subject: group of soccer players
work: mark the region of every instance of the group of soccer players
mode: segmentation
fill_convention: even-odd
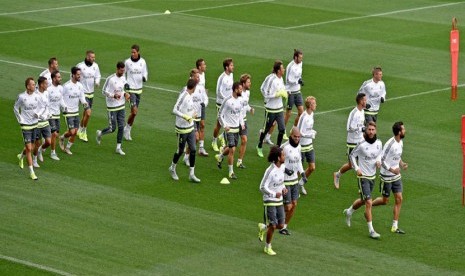
[[[71,148],[75,141],[76,135],[81,141],[88,142],[87,127],[91,114],[95,89],[99,87],[101,78],[99,66],[95,61],[95,52],[89,49],[84,60],[71,68],[71,79],[62,85],[62,74],[59,70],[58,60],[54,57],[49,59],[47,68],[40,74],[36,84],[33,77],[28,77],[25,81],[26,90],[19,95],[14,105],[14,113],[21,127],[24,144],[24,149],[18,154],[19,166],[24,167],[24,157],[26,157],[31,179],[38,180],[33,168],[40,168],[39,161],[44,162],[43,155],[47,148],[51,148],[50,158],[57,161],[61,160],[56,152],[56,140],[58,140],[61,150],[68,155],[72,155]],[[103,135],[114,132],[118,124],[116,154],[125,155],[121,147],[122,138],[132,140],[131,129],[138,110],[143,84],[148,78],[148,72],[146,62],[140,55],[140,48],[137,44],[131,46],[131,56],[123,62],[121,61],[116,64],[116,73],[107,78],[103,87],[102,92],[106,99],[109,123],[105,129],[97,131],[96,139],[99,144]],[[60,135],[60,117],[61,113],[65,118],[67,128],[66,132]],[[130,101],[131,113],[125,124],[125,100]],[[84,109],[81,119],[79,115],[80,103]]]

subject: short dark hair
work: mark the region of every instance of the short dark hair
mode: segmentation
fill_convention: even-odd
[[[131,47],[131,49],[133,49],[137,51],[138,53],[140,50],[140,49],[139,45],[135,44],[134,43]]]
[[[237,81],[238,82],[234,82],[232,88],[232,90],[233,92],[241,86],[242,86],[242,83]]]
[[[359,104],[362,99],[362,98],[366,96],[365,93],[359,93],[358,95],[357,93],[356,99],[356,103]]]
[[[379,66],[375,66],[374,68],[373,66],[372,73],[373,77],[374,75],[374,74],[378,72],[382,72],[382,68]]]
[[[71,72],[73,76],[74,75],[79,71],[81,71],[81,69],[75,66],[71,68]]]
[[[57,62],[57,58],[55,57],[53,57],[48,60],[48,65],[51,66],[56,60]]]
[[[38,85],[42,84],[42,83],[47,81],[47,78],[46,78],[42,76],[40,76],[37,81]]]
[[[204,59],[202,58],[200,58],[196,60],[196,68],[199,68],[201,65],[203,61],[204,63]]]
[[[277,146],[272,146],[274,147],[271,147],[268,157],[267,156],[268,162],[276,163],[278,161],[282,151],[282,148],[281,148]]]
[[[118,69],[125,68],[125,66],[124,62],[120,61],[118,63],[117,61],[116,68]]]
[[[197,81],[193,79],[190,79],[188,80],[186,85],[187,89],[194,89],[196,87],[197,83]]]
[[[25,81],[25,87],[27,88],[28,85],[30,81],[34,81],[34,78],[32,77],[28,77]]]
[[[275,73],[276,74],[280,69],[283,64],[284,63],[280,60],[276,60],[273,67],[273,73]]]
[[[294,57],[294,59],[300,55],[304,54],[303,53],[302,51],[298,49],[294,49],[293,59]]]
[[[233,61],[233,59],[231,58],[226,58],[223,62],[223,67],[225,71],[226,69],[226,68],[230,66],[230,65]]]
[[[394,136],[397,136],[400,132],[402,129],[403,123],[402,121],[398,121],[393,124],[392,129]]]
[[[56,76],[56,75],[60,73],[59,70],[54,70],[51,74],[51,79],[53,80]]]

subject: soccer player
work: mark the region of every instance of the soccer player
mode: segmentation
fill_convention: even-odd
[[[307,180],[315,169],[315,154],[313,146],[313,139],[315,139],[317,132],[313,129],[314,123],[314,113],[317,107],[316,98],[312,96],[308,96],[305,100],[306,109],[299,118],[297,126],[301,134],[301,139],[300,141],[302,157],[302,161],[304,160],[309,164],[305,172]],[[306,195],[308,193],[302,184],[301,189],[302,194]]]
[[[386,96],[386,90],[384,82],[382,80],[383,73],[381,67],[374,67],[372,70],[372,74],[373,78],[368,80],[364,82],[360,88],[358,93],[364,93],[367,97],[367,106],[364,112],[366,124],[371,121],[377,122],[377,115],[379,111],[381,103],[384,103]]]
[[[173,157],[169,170],[172,179],[179,180],[179,178],[176,172],[176,165],[184,150],[187,142],[190,150],[189,161],[190,168],[189,169],[189,180],[196,183],[200,183],[201,180],[195,176],[195,170],[196,148],[194,125],[193,119],[197,117],[193,105],[192,95],[198,82],[192,78],[187,81],[187,89],[180,94],[172,111],[176,118],[175,124],[178,141],[178,148]]]
[[[53,57],[48,60],[48,68],[41,72],[39,76],[44,77],[47,79],[48,86],[51,86],[52,84],[51,73],[54,71],[58,70],[59,67],[57,58]]]
[[[82,115],[82,118],[80,122],[80,126],[77,133],[78,138],[86,142],[88,141],[87,132],[86,132],[89,119],[90,118],[93,104],[94,92],[95,87],[99,87],[101,78],[101,76],[98,64],[95,61],[95,52],[89,49],[86,53],[86,57],[84,61],[81,62],[76,65],[81,71],[81,77],[80,81],[84,88],[85,97],[88,104],[89,108],[85,109]]]
[[[361,142],[354,148],[349,157],[353,167],[357,175],[360,198],[356,199],[351,206],[343,211],[346,217],[346,222],[347,226],[351,227],[351,217],[354,212],[363,205],[365,205],[365,216],[367,223],[370,237],[374,239],[379,239],[380,235],[374,229],[372,222],[372,198],[371,193],[372,193],[376,176],[376,170],[381,167],[382,145],[381,141],[376,137],[376,124],[373,122],[368,122],[364,136],[365,140]]]
[[[85,98],[84,93],[84,89],[83,85],[79,82],[81,75],[81,70],[77,67],[71,67],[71,79],[64,84],[63,89],[63,98],[67,107],[66,112],[63,112],[68,128],[67,132],[60,136],[59,141],[60,148],[69,155],[73,155],[70,149],[74,142],[77,132],[79,125],[79,102],[83,105],[84,109],[88,108],[88,104]],[[68,138],[68,142],[65,148],[65,139]]]
[[[265,114],[264,131],[260,135],[259,142],[256,148],[259,157],[263,157],[262,147],[265,136],[273,125],[275,121],[277,122],[279,131],[277,139],[277,145],[280,146],[282,142],[285,129],[283,110],[283,103],[282,98],[287,98],[288,94],[283,81],[284,69],[282,61],[276,60],[274,64],[272,73],[266,77],[261,86],[261,90],[265,101]]]
[[[391,191],[394,193],[395,203],[393,210],[393,221],[391,229],[391,233],[405,234],[405,232],[398,227],[398,222],[403,198],[402,193],[403,188],[400,170],[406,170],[409,165],[402,160],[403,146],[403,140],[405,136],[405,128],[403,122],[399,121],[394,123],[392,129],[394,136],[387,141],[384,146],[381,161],[382,166],[380,171],[382,190],[382,197],[379,197],[374,200],[372,206],[385,205],[388,203]]]
[[[268,157],[268,160],[271,164],[266,170],[260,184],[260,190],[263,194],[264,216],[264,223],[258,223],[259,232],[258,235],[260,241],[263,241],[266,232],[266,244],[264,248],[264,252],[269,255],[276,255],[276,252],[272,248],[271,243],[275,228],[281,229],[284,227],[285,219],[285,212],[283,204],[283,196],[288,192],[284,184],[284,180],[285,168],[284,164],[285,160],[285,155],[283,149],[277,146],[273,146],[270,150]]]
[[[364,110],[367,101],[364,93],[359,93],[356,97],[356,101],[357,105],[350,113],[347,122],[347,128],[346,126],[347,134],[347,156],[349,156],[351,152],[359,142],[364,140],[363,134],[365,130],[365,121]],[[340,178],[344,173],[352,168],[351,164],[350,160],[342,166],[338,171],[333,173],[333,179],[335,188],[339,190],[339,184]]]
[[[38,88],[35,92],[41,97],[41,101],[39,103],[38,114],[39,116],[38,121],[38,125],[36,131],[35,150],[34,148],[33,164],[35,167],[39,167],[37,159],[42,162],[44,161],[42,152],[51,145],[51,130],[50,125],[48,120],[51,118],[50,107],[49,109],[50,103],[49,99],[50,97],[48,90],[47,92],[48,82],[45,77],[38,77]],[[43,137],[44,142],[40,143]]]
[[[26,156],[31,179],[36,180],[38,179],[33,168],[32,154],[36,134],[36,130],[39,116],[37,112],[39,107],[39,103],[41,100],[40,96],[35,91],[35,83],[33,78],[29,76],[25,81],[26,92],[20,93],[14,105],[14,112],[18,122],[21,126],[25,150],[17,156],[19,160],[19,166],[23,169],[23,157]]]
[[[286,157],[285,160],[285,168],[292,171],[292,175],[285,174],[284,179],[284,183],[288,192],[284,197],[284,206],[286,215],[285,219],[285,223],[282,229],[279,230],[279,233],[285,235],[291,235],[287,227],[294,214],[299,196],[300,185],[301,187],[308,181],[302,165],[302,160],[301,147],[299,143],[301,138],[301,133],[297,127],[292,127],[290,134],[290,139],[281,146]],[[301,176],[301,180],[299,182],[299,175]]]
[[[205,115],[205,99],[207,97],[204,86],[198,84],[200,81],[199,70],[195,68],[190,71],[190,78],[196,80],[197,84],[195,88],[194,93],[192,93],[193,106],[196,114],[201,115],[193,119],[194,121],[194,126],[195,132],[196,142],[199,141],[200,135],[201,122],[201,118],[202,114]],[[188,166],[190,166],[189,161],[190,152],[189,147],[186,147],[184,158],[184,163]],[[208,156],[208,153],[204,152],[203,156]],[[184,87],[181,93],[186,90],[187,87]],[[202,145],[203,148],[203,144]]]
[[[132,140],[131,134],[131,130],[136,116],[138,112],[138,109],[140,102],[141,95],[143,91],[143,83],[148,80],[148,70],[147,65],[145,59],[140,56],[140,49],[139,45],[135,44],[131,46],[131,57],[125,61],[125,74],[126,80],[129,86],[129,90],[131,111],[125,127],[124,128],[124,138],[127,140]]]
[[[242,112],[243,106],[241,97],[243,88],[241,82],[235,82],[232,87],[232,95],[225,98],[219,111],[218,120],[224,131],[224,136],[227,146],[224,150],[215,156],[219,168],[221,169],[224,156],[228,156],[228,165],[229,171],[228,176],[232,179],[238,179],[234,172],[233,166],[234,162],[234,155],[238,142],[240,129],[244,130],[245,126]]]
[[[243,164],[243,160],[245,155],[248,138],[248,133],[247,116],[246,118],[248,112],[254,116],[254,108],[249,105],[250,94],[251,82],[251,76],[248,74],[242,74],[240,80],[243,90],[241,95],[242,105],[242,114],[245,128],[239,130],[239,134],[241,139],[241,143],[239,153],[239,157],[236,166],[243,169],[247,167]]]
[[[105,129],[96,131],[96,136],[97,144],[101,143],[102,136],[113,132],[118,128],[117,137],[117,144],[115,152],[124,156],[125,154],[121,147],[125,120],[125,101],[129,99],[129,94],[125,92],[125,87],[127,88],[126,78],[124,77],[125,65],[122,61],[116,63],[116,72],[108,77],[106,80],[101,93],[106,97],[107,112],[109,125]]]
[[[206,151],[204,146],[205,134],[205,126],[206,112],[206,108],[208,105],[209,101],[208,94],[208,90],[206,89],[205,72],[207,67],[204,59],[198,59],[196,62],[196,68],[198,69],[199,73],[199,78],[200,80],[196,88],[197,90],[197,87],[203,87],[204,91],[205,91],[201,114],[200,119],[200,127],[198,131],[199,141],[199,155],[204,156],[208,156],[208,152]]]
[[[232,93],[232,87],[234,82],[233,79],[234,64],[232,58],[226,58],[223,62],[224,71],[219,77],[217,81],[216,94],[216,105],[218,113],[225,98],[229,97]],[[214,151],[218,152],[219,150],[217,143],[219,133],[221,126],[217,117],[216,125],[213,132],[212,147]],[[220,136],[220,141],[224,138]]]
[[[303,107],[303,100],[301,92],[301,88],[304,84],[302,77],[303,54],[301,50],[294,49],[293,60],[287,65],[286,70],[286,90],[288,91],[289,95],[287,102],[287,107],[284,120],[286,125],[291,115],[292,109],[295,104],[298,112],[294,122],[294,126],[296,126],[300,117],[304,110]],[[286,137],[283,138],[286,139]]]
[[[49,95],[49,108],[51,115],[49,122],[51,130],[51,159],[58,161],[60,160],[56,153],[56,143],[57,137],[59,140],[60,126],[60,113],[62,109],[66,113],[67,109],[66,105],[63,99],[63,87],[61,84],[61,75],[59,71],[55,71],[51,73],[52,82],[52,86],[48,87]]]

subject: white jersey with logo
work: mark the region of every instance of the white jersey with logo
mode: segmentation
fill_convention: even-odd
[[[371,144],[364,140],[357,145],[354,149],[349,156],[352,165],[355,171],[360,169],[364,177],[374,179],[376,174],[376,162],[381,162],[382,150],[382,142],[378,139],[372,144]]]
[[[246,118],[247,113],[251,111],[252,108],[251,108],[249,104],[250,96],[250,90],[246,90],[242,91],[241,97],[240,97],[242,105],[242,116],[244,119],[244,121],[248,120]]]
[[[310,115],[307,111],[304,111],[301,115],[298,121],[297,127],[299,130],[301,134],[301,138],[300,143],[302,147],[306,147],[312,144],[313,140],[315,137],[315,130],[313,129],[314,123],[314,113],[313,111]]]
[[[143,77],[147,82],[148,78],[148,70],[145,59],[140,56],[138,61],[134,61],[129,57],[125,62],[125,74],[126,80],[129,85],[131,93],[135,93],[139,94],[142,93],[143,83]]]
[[[51,116],[50,110],[49,107],[49,92],[46,90],[42,92],[36,90],[35,94],[36,92],[42,100],[39,102],[38,111],[37,110],[39,123],[38,127],[43,127],[48,125],[48,120]]]
[[[120,110],[125,108],[125,102],[126,100],[124,96],[124,86],[127,82],[123,74],[119,77],[114,73],[109,76],[106,80],[102,90],[102,93],[106,98],[107,111],[115,111]]]
[[[79,111],[79,103],[84,104],[88,103],[85,101],[84,89],[81,83],[79,82],[74,83],[71,79],[63,85],[63,99],[67,107],[67,111],[63,113],[65,117],[73,116],[77,116]]]
[[[239,97],[235,98],[234,96],[228,96],[224,101],[219,111],[218,119],[220,123],[223,128],[229,127],[231,129],[227,132],[234,133],[239,132],[239,128],[243,126],[244,122],[242,112],[242,101]]]
[[[65,110],[66,109],[66,105],[63,99],[63,88],[62,84],[57,86],[53,85],[48,88],[49,96],[49,109],[52,116],[52,119],[59,119],[60,117],[61,110]]]
[[[176,115],[175,125],[176,127],[176,133],[184,134],[192,132],[194,129],[194,123],[192,119],[190,122],[184,119],[183,116],[186,115],[194,119],[195,114],[195,110],[191,94],[185,90],[181,92],[172,111],[173,114]]]
[[[200,79],[198,84],[196,85],[201,85],[205,88],[206,87],[205,72],[199,72],[199,77]]]
[[[260,184],[260,191],[262,192],[264,205],[269,206],[279,206],[283,204],[283,198],[282,194],[279,198],[275,198],[277,193],[282,193],[282,191],[285,187],[284,183],[285,167],[283,163],[279,168],[273,162],[266,170]]]
[[[232,88],[234,80],[233,79],[233,73],[226,74],[226,72],[223,72],[219,77],[217,81],[216,96],[216,102],[217,106],[220,106],[226,98],[232,95]]]
[[[88,66],[85,62],[84,60],[76,65],[81,71],[81,76],[80,81],[82,84],[84,88],[84,92],[86,95],[88,97],[94,93],[94,91],[95,85],[99,85],[100,84],[101,76],[98,64],[94,62],[91,66]]]
[[[293,185],[298,183],[298,175],[304,172],[302,164],[301,152],[301,148],[300,144],[295,147],[291,145],[289,141],[287,141],[281,145],[285,155],[285,168],[289,169],[295,172],[290,176],[286,174],[284,175],[285,185]]]
[[[364,110],[359,110],[356,106],[350,113],[347,122],[347,128],[346,126],[347,134],[347,143],[350,144],[356,144],[364,140],[363,134],[363,130],[365,119]]]
[[[285,86],[282,77],[278,77],[276,74],[272,73],[266,77],[264,81],[261,86],[261,91],[265,101],[265,108],[267,112],[274,113],[283,112],[283,102],[281,97],[277,97],[276,94],[278,91],[285,90]]]
[[[206,107],[205,100],[206,97],[207,99],[205,88],[197,83],[193,93],[191,95],[193,103],[196,116],[197,117],[193,119],[196,121],[200,121],[201,119],[201,112],[202,108],[201,104],[203,103]],[[186,86],[182,89],[181,93],[187,91],[187,87]],[[207,103],[208,105],[208,100]]]
[[[14,112],[18,122],[24,130],[35,128],[38,122],[38,111],[41,98],[37,93],[28,94],[26,91],[20,94],[19,94],[15,102],[14,107]]]
[[[377,82],[376,82],[372,79],[368,79],[370,80],[365,81],[360,88],[358,93],[364,93],[366,96],[367,100],[367,104],[371,105],[370,106],[369,111],[378,112],[380,107],[381,100],[382,96],[385,100],[386,98],[386,90],[384,82],[381,80]]]
[[[302,77],[302,68],[303,62],[298,63],[298,64],[293,60],[287,65],[286,70],[286,90],[290,92],[290,93],[294,92],[298,92],[301,90],[301,86],[298,82]]]
[[[395,178],[400,178],[402,175],[396,175],[388,170],[391,168],[395,169],[399,167],[403,150],[403,142],[401,139],[398,143],[395,138],[396,137],[391,137],[385,144],[383,148],[383,154],[381,159],[382,165],[380,172],[384,180],[391,180]]]

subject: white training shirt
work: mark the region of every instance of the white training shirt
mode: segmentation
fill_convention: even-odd
[[[130,90],[129,92],[138,94],[142,93],[143,83],[143,76],[148,81],[148,70],[145,59],[144,60],[141,56],[138,61],[134,62],[131,58],[126,59],[125,64],[125,75],[127,83],[129,84]]]
[[[372,79],[368,79],[370,80],[365,81],[360,88],[358,93],[364,93],[366,96],[367,100],[367,104],[371,105],[369,109],[367,110],[374,112],[378,112],[380,107],[382,96],[385,100],[386,98],[386,91],[384,82],[381,80],[377,82],[376,82]]]
[[[300,144],[296,147],[292,146],[288,140],[284,144],[280,145],[284,152],[285,156],[285,168],[295,171],[291,176],[284,174],[285,185],[293,185],[298,183],[298,175],[304,172],[302,164],[301,153],[301,148]]]
[[[303,149],[311,145],[316,135],[316,131],[313,129],[314,123],[314,111],[310,114],[305,110],[301,115],[298,121],[297,127],[301,133],[300,146],[301,144]]]
[[[194,118],[195,110],[192,97],[186,89],[180,93],[172,111],[173,114],[176,115],[175,125],[176,127],[176,133],[184,134],[190,132],[194,130],[194,123],[192,119],[191,122],[184,119],[182,115],[186,115]]]
[[[48,68],[46,69],[42,72],[40,73],[39,77],[45,77],[47,80],[48,86],[49,88],[52,84],[51,73]]]
[[[79,108],[79,101],[82,105],[87,103],[85,99],[84,92],[84,88],[80,82],[74,83],[71,79],[63,85],[63,99],[67,107],[67,111],[62,114],[66,117],[78,116]]]
[[[395,169],[399,167],[403,150],[403,139],[398,142],[395,139],[395,137],[391,137],[385,144],[383,148],[383,152],[381,160],[382,162],[382,166],[380,172],[384,180],[400,179],[401,175],[396,175],[388,170],[391,168]]]
[[[281,97],[276,96],[277,91],[285,90],[285,86],[282,77],[278,77],[276,74],[272,73],[266,77],[264,81],[261,86],[261,90],[264,97],[265,103],[265,108],[267,112],[274,113],[283,112],[283,101]]]
[[[364,110],[359,110],[356,106],[350,113],[347,121],[347,125],[346,129],[347,131],[347,143],[350,144],[356,144],[364,140],[363,133],[362,128],[363,130],[365,118],[364,114]]]
[[[119,77],[114,73],[109,76],[106,80],[102,90],[102,94],[106,97],[106,105],[108,111],[115,111],[120,110],[125,108],[125,102],[126,100],[124,96],[125,92],[124,91],[124,86],[127,82],[123,74]]]
[[[67,108],[65,103],[63,99],[63,88],[62,84],[57,86],[53,85],[48,88],[49,96],[49,109],[52,116],[52,119],[59,119],[61,110],[65,110]]]
[[[351,153],[349,157],[352,165],[356,172],[359,168],[361,171],[363,176],[366,178],[374,179],[376,174],[376,162],[381,162],[382,150],[382,142],[378,139],[372,144],[371,144],[364,140],[357,145]]]
[[[76,65],[81,71],[81,76],[80,81],[82,84],[84,88],[84,92],[86,95],[86,97],[93,97],[93,96],[95,85],[100,85],[101,76],[98,64],[94,61],[91,66],[88,66],[85,62],[84,60]]]
[[[248,112],[250,112],[252,108],[251,107],[249,104],[250,94],[250,90],[246,90],[242,91],[241,97],[240,97],[242,105],[242,116],[245,122],[247,120],[246,117]]]
[[[244,124],[243,116],[242,111],[243,106],[240,97],[235,98],[235,97],[231,95],[225,99],[219,111],[218,119],[220,123],[223,128],[230,127],[229,133],[239,133],[239,128],[243,126]]]
[[[14,112],[18,122],[21,126],[22,129],[27,130],[31,129],[36,127],[38,122],[38,114],[39,102],[41,101],[41,97],[36,93],[29,94],[25,91],[19,94],[15,102],[14,107]]]
[[[229,75],[224,72],[219,76],[219,77],[217,81],[216,96],[216,102],[217,106],[220,106],[226,98],[232,95],[232,87],[234,82],[233,77],[233,73],[230,73]]]
[[[286,90],[290,92],[290,93],[294,92],[298,92],[301,90],[301,86],[298,82],[298,80],[302,78],[302,69],[303,61],[298,64],[293,60],[287,65],[286,70]]]
[[[263,177],[260,184],[260,190],[263,195],[263,201],[265,206],[279,206],[283,204],[283,197],[282,195],[278,198],[275,197],[278,192],[282,193],[282,191],[285,187],[284,182],[284,175],[285,167],[283,163],[279,168],[272,162],[268,168],[267,168]]]

